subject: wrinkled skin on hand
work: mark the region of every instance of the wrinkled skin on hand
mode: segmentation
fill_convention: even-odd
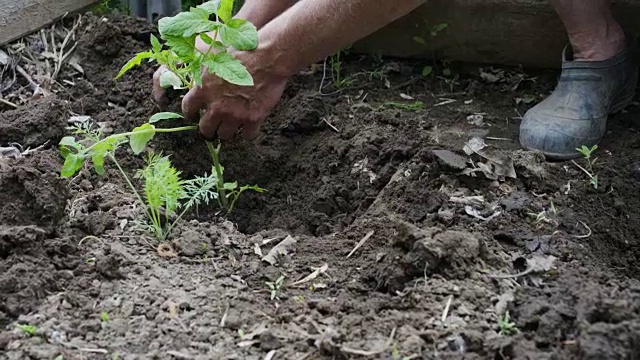
[[[262,123],[281,98],[286,86],[287,78],[276,74],[268,67],[269,60],[261,61],[253,52],[237,52],[232,54],[241,61],[251,74],[254,80],[254,86],[239,86],[227,83],[220,78],[205,71],[202,87],[195,86],[187,93],[182,102],[182,111],[186,118],[196,119],[200,116],[199,124],[202,135],[210,140],[217,136],[223,140],[231,139],[241,130],[245,139],[251,140],[257,138]],[[164,91],[159,84],[160,75],[167,68],[161,67],[154,73],[154,96],[157,102],[162,102],[164,95]]]

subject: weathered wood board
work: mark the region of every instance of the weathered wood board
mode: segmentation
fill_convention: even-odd
[[[0,0],[0,45],[3,45],[41,28],[53,22],[68,13],[71,13],[85,9],[99,1],[95,0]]]
[[[390,56],[421,58],[430,58],[434,56],[438,58],[465,62],[518,65],[533,67],[558,67],[561,62],[561,53],[568,40],[563,26],[547,0],[428,0],[427,3],[408,15],[356,44],[353,49],[358,52],[375,53]],[[626,31],[636,35],[640,34],[640,0],[615,0],[614,12]],[[434,36],[430,36],[430,31],[436,24],[447,23],[448,27]],[[416,43],[412,38],[420,35],[425,41],[427,46]]]

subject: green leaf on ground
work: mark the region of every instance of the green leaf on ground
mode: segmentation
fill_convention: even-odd
[[[242,19],[232,19],[220,28],[220,35],[223,42],[227,45],[242,51],[248,51],[256,49],[258,45],[258,35],[257,28],[251,23]]]
[[[133,58],[126,63],[122,68],[119,73],[116,77],[116,79],[120,78],[123,75],[128,71],[133,68],[140,65],[142,62],[142,60],[151,58],[154,54],[150,51],[145,51],[147,52],[143,52],[139,53]]]
[[[145,148],[149,141],[152,140],[155,135],[155,126],[149,123],[146,123],[132,130],[133,133],[130,137],[130,146],[133,152],[137,155],[144,151]]]

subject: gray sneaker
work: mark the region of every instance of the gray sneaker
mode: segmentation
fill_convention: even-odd
[[[526,113],[520,125],[520,143],[526,150],[540,150],[550,160],[566,160],[581,157],[576,148],[586,145],[590,147],[598,143],[604,135],[608,116],[621,110],[632,101],[638,81],[638,70],[629,48],[621,53],[607,60],[594,62],[580,61],[573,61],[571,48],[569,46],[564,49],[561,75],[557,86],[551,95]]]

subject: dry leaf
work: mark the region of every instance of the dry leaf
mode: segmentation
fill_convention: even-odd
[[[262,261],[265,261],[274,266],[278,263],[280,257],[287,255],[291,247],[296,244],[296,240],[290,235],[283,240],[271,249],[262,259]]]
[[[478,210],[477,210],[471,206],[467,205],[466,207],[465,205],[465,212],[469,215],[475,218],[485,221],[489,221],[494,218],[500,215],[502,211],[498,210],[497,210],[492,214],[486,217],[479,214]]]
[[[309,275],[302,279],[291,284],[293,286],[305,283],[315,279],[321,274],[325,273],[328,268],[328,264],[326,262],[324,265],[319,268],[317,268]]]

